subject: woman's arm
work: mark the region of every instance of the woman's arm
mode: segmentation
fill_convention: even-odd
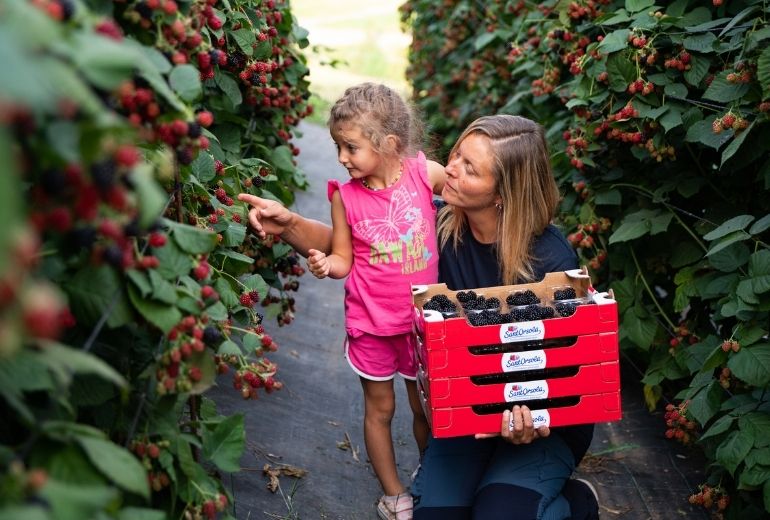
[[[278,235],[302,255],[308,257],[308,249],[316,249],[325,253],[330,253],[332,246],[332,229],[329,225],[316,220],[306,218],[289,210],[278,202],[245,193],[238,194],[238,200],[245,202],[252,206],[248,216],[250,224],[259,238],[265,238],[267,234]]]
[[[446,178],[446,174],[443,165],[431,160],[427,161],[428,179],[433,191],[434,195],[441,195]]]
[[[333,229],[332,242],[332,253],[328,256],[322,252],[315,249],[309,249],[308,265],[311,272],[318,278],[330,277],[337,279],[343,278],[349,274],[353,262],[352,241],[352,233],[346,217],[345,208],[339,191],[335,191],[331,200]]]

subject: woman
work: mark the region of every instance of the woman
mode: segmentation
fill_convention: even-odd
[[[559,195],[551,170],[543,128],[525,117],[498,115],[478,118],[461,134],[450,155],[446,170],[447,178],[442,194],[445,204],[438,213],[439,281],[456,290],[540,281],[546,273],[577,268],[577,259],[571,246],[550,222],[557,210]],[[593,425],[534,429],[529,408],[516,406],[502,414],[500,434],[440,439],[431,438],[412,488],[415,519],[536,519],[598,518],[598,503],[584,483],[569,479],[591,443]],[[238,198],[254,206],[248,217],[258,235],[277,234],[307,257],[308,249],[330,250],[331,230],[328,225],[293,214],[277,203],[242,193]]]

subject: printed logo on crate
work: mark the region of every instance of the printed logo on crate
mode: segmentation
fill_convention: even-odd
[[[548,383],[544,380],[537,381],[533,381],[516,383],[509,383],[504,386],[504,397],[507,402],[519,400],[523,400],[547,398],[548,394]]]
[[[530,351],[503,354],[502,359],[502,368],[503,372],[510,372],[534,369],[541,369],[546,367],[546,355],[544,350],[534,350]]]
[[[533,427],[536,429],[544,426],[548,427],[550,424],[550,415],[548,410],[532,410],[531,413],[533,421]],[[513,418],[511,419],[509,423],[509,430],[513,432],[514,426]]]
[[[545,329],[543,321],[530,321],[526,322],[511,323],[502,325],[500,329],[500,337],[501,343],[505,343],[543,339],[545,334]]]

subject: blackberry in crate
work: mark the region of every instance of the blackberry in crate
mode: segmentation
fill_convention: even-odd
[[[434,310],[442,313],[443,314],[453,314],[457,312],[457,307],[455,303],[449,299],[447,295],[443,294],[439,294],[430,298],[430,300],[423,305],[423,309],[428,310]]]
[[[502,315],[496,311],[484,310],[480,312],[467,315],[468,322],[473,326],[481,326],[501,324],[505,322],[502,319]]]
[[[476,300],[477,296],[473,290],[468,291],[459,291],[456,295],[457,300],[464,306],[465,303],[471,301]]]
[[[555,311],[562,317],[567,317],[573,315],[580,304],[576,302],[554,302]]]
[[[567,288],[554,291],[553,300],[568,300],[575,299],[577,296],[575,289],[571,287]]]
[[[540,303],[540,300],[535,293],[531,290],[524,290],[526,291],[521,291],[510,294],[506,297],[506,303],[511,306],[520,306],[525,305],[536,304]]]

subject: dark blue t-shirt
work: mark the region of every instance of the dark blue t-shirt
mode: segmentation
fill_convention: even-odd
[[[494,244],[482,244],[475,239],[467,225],[462,236],[462,243],[455,249],[450,241],[440,250],[439,265],[439,282],[447,283],[448,288],[455,291],[459,290],[498,286],[503,285]],[[574,269],[578,267],[578,260],[573,248],[556,227],[549,224],[542,234],[538,235],[530,246],[533,260],[534,282],[542,280],[547,273]],[[577,465],[588,450],[593,434],[594,424],[554,428],[551,433],[560,435],[573,453]]]

